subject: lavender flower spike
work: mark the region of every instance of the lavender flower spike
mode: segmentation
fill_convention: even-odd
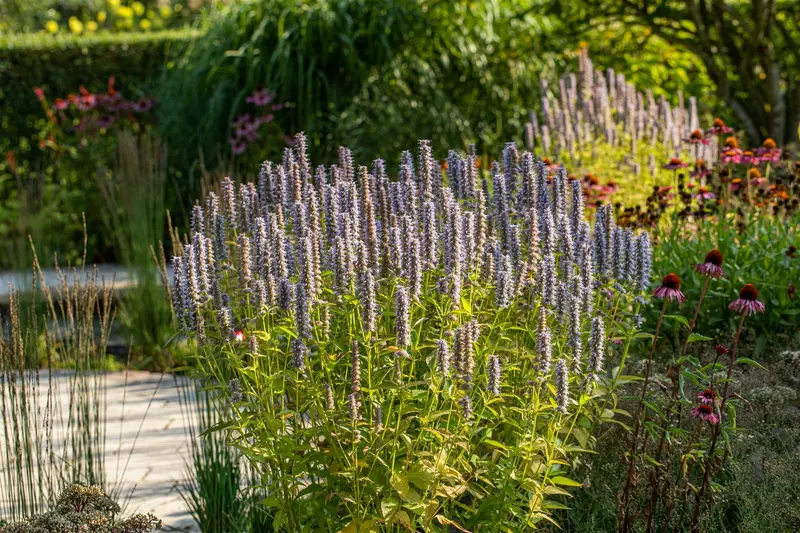
[[[488,360],[487,367],[487,390],[496,396],[500,394],[500,382],[501,368],[499,358],[497,355],[491,355]]]
[[[395,304],[396,333],[398,346],[405,347],[409,346],[411,343],[410,316],[409,301],[408,293],[405,287],[397,286],[395,296]]]
[[[555,371],[555,377],[557,393],[557,399],[558,411],[563,414],[567,414],[569,400],[568,379],[568,375],[567,366],[564,360],[560,359],[557,364]]]

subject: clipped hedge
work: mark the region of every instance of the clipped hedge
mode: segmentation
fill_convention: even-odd
[[[41,87],[49,100],[77,91],[82,85],[91,91],[106,88],[110,76],[114,76],[117,88],[130,97],[148,92],[163,69],[169,55],[197,37],[201,33],[193,29],[145,33],[98,34],[90,36],[27,34],[0,35],[0,154],[14,149],[18,164],[37,157],[36,135],[44,115],[34,93],[34,87]]]

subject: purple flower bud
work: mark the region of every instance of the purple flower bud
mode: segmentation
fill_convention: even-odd
[[[501,368],[499,358],[497,355],[491,355],[488,360],[487,367],[487,390],[496,396],[500,394],[500,384]]]
[[[588,368],[588,374],[587,378],[590,382],[599,379],[599,375],[603,370],[605,350],[605,331],[602,318],[595,316],[592,320],[590,337],[589,342],[589,348],[590,356]]]
[[[652,253],[649,234],[646,231],[638,236],[637,254],[638,258],[637,260],[638,268],[639,287],[641,291],[647,291],[650,284],[652,257]]]
[[[329,383],[325,383],[324,386],[325,399],[326,411],[335,411],[335,404],[333,391],[331,386]]]
[[[464,419],[470,419],[472,415],[472,407],[470,397],[465,395],[459,400],[459,404],[462,409],[462,415]]]
[[[300,339],[294,339],[292,342],[292,367],[298,371],[298,374],[304,375],[306,370],[306,359],[308,355],[308,349],[304,342]]]
[[[277,304],[282,310],[287,311],[290,309],[294,300],[294,287],[288,278],[281,278],[278,283],[277,300]]]
[[[398,346],[402,347],[406,347],[411,344],[410,313],[409,300],[407,290],[401,286],[397,286],[395,292],[395,309],[396,333]]]
[[[360,354],[358,341],[354,339],[351,344],[351,392],[355,393],[359,393],[361,389],[360,362]]]
[[[449,347],[446,340],[440,339],[437,344],[437,368],[439,373],[443,376],[447,376],[450,374],[451,358]]]
[[[552,359],[552,346],[550,330],[547,324],[547,312],[544,308],[540,308],[540,314],[537,338],[538,368],[543,377],[550,372]]]
[[[302,283],[297,283],[295,290],[295,319],[296,327],[299,338],[304,339],[311,338],[313,333],[310,312],[310,304],[308,294],[305,287]]]
[[[556,401],[558,406],[558,411],[563,414],[567,414],[569,399],[568,376],[567,366],[564,360],[560,359],[556,366],[555,373],[555,377],[557,393],[557,397]]]

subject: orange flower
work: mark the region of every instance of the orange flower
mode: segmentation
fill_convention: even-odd
[[[734,137],[732,136],[726,138],[725,143],[724,143],[726,147],[733,149],[737,149],[739,146],[738,140]]]

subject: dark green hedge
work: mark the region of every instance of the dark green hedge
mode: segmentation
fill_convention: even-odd
[[[91,91],[105,89],[110,76],[115,76],[116,87],[130,98],[150,91],[156,79],[162,71],[170,55],[200,34],[193,30],[181,30],[146,33],[99,34],[92,36],[25,34],[0,36],[0,153],[4,154],[9,150],[14,150],[17,162],[36,159],[38,150],[34,139],[44,115],[34,93],[34,87],[41,87],[49,100],[74,92],[82,85]]]

